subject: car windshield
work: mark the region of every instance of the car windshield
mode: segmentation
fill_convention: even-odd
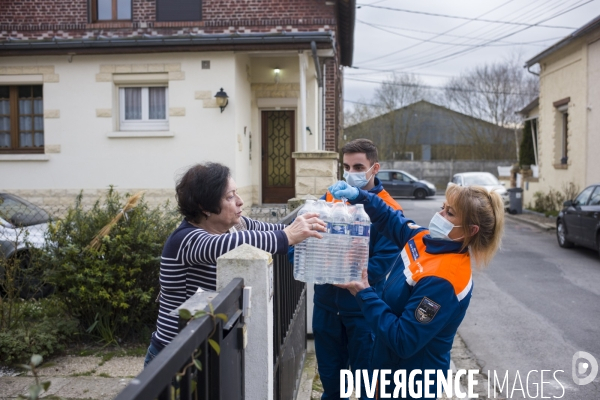
[[[21,227],[34,225],[48,222],[49,216],[44,210],[21,198],[8,194],[0,194],[0,217],[15,226]]]
[[[467,175],[463,176],[465,186],[476,185],[480,185],[484,186],[489,185],[499,185],[497,178],[490,174],[478,174],[476,175]]]

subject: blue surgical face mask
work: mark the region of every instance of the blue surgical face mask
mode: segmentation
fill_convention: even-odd
[[[344,178],[349,185],[360,189],[367,185],[367,184],[371,178],[367,179],[366,175],[375,165],[375,164],[365,172],[352,172],[344,171]]]
[[[439,212],[436,212],[430,222],[429,227],[430,236],[433,238],[439,239],[454,240],[447,237],[454,227],[461,227],[454,225],[440,214]]]

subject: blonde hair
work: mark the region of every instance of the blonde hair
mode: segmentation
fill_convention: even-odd
[[[463,249],[468,247],[474,259],[477,266],[489,264],[500,247],[504,225],[504,207],[502,199],[498,193],[494,191],[489,192],[481,186],[465,186],[451,185],[446,192],[447,201],[454,209],[464,229],[465,235],[463,243]],[[478,232],[472,235],[471,230],[467,228],[475,225],[479,227]]]

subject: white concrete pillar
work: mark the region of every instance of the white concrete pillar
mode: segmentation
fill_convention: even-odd
[[[244,244],[218,258],[217,263],[217,291],[221,291],[233,278],[243,278],[245,287],[252,287],[250,317],[244,318],[247,326],[247,345],[245,349],[245,398],[249,400],[272,400],[274,396],[273,365],[273,266],[271,254],[249,245]]]
[[[306,70],[308,65],[307,58],[306,54],[302,52],[303,53],[299,53],[299,67],[300,99],[300,108],[299,112],[300,126],[300,133],[302,140],[302,144],[301,148],[303,152],[307,151],[307,144],[306,119],[307,121],[306,112],[307,103],[306,98]]]

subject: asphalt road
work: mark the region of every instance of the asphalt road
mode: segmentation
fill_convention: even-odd
[[[575,352],[584,351],[592,355],[600,363],[600,258],[597,252],[581,248],[561,249],[557,244],[554,232],[545,232],[528,224],[507,219],[502,248],[488,267],[474,273],[474,293],[469,309],[458,333],[476,356],[479,364],[490,379],[490,398],[493,398],[494,377],[498,378],[496,388],[503,384],[502,396],[513,399],[556,398],[571,400],[600,400],[600,374],[589,385],[576,385],[572,377],[572,363]],[[443,196],[423,200],[397,199],[402,205],[406,215],[420,225],[427,226],[433,214],[442,204]],[[592,366],[588,361],[588,370],[579,377],[587,376]],[[577,366],[588,360],[578,359]]]

